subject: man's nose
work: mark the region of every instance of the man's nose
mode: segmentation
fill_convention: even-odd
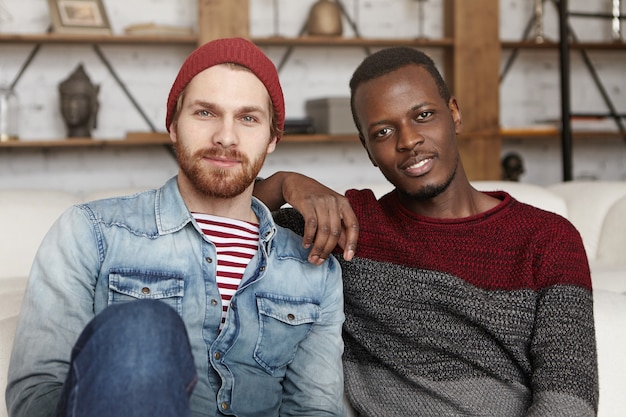
[[[234,121],[230,119],[224,118],[220,124],[217,131],[215,132],[214,139],[215,144],[219,144],[224,147],[230,147],[238,143],[238,138],[237,134],[236,125]]]
[[[424,143],[424,137],[422,133],[418,128],[403,127],[399,129],[398,133],[397,148],[399,152],[412,150],[418,145]]]

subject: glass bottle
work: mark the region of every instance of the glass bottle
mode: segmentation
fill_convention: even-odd
[[[18,98],[13,90],[4,86],[0,86],[0,141],[4,142],[18,139],[19,111]]]

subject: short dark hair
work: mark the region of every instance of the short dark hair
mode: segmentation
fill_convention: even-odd
[[[365,58],[357,68],[353,74],[349,84],[351,95],[350,105],[354,121],[358,131],[362,134],[355,110],[354,101],[356,89],[363,83],[394,71],[405,66],[412,65],[416,65],[422,67],[430,73],[436,83],[440,96],[448,103],[451,97],[448,87],[433,61],[428,55],[421,51],[408,47],[394,47],[381,50]]]

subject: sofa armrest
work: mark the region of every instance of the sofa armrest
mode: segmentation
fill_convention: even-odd
[[[549,186],[547,189],[563,198],[567,204],[568,218],[580,232],[584,243],[588,258],[592,260],[599,259],[599,247],[604,230],[603,226],[607,215],[616,202],[626,196],[626,182],[614,181],[570,181]]]
[[[626,406],[626,396],[624,396],[624,388],[626,384],[626,361],[623,354],[626,350],[626,334],[623,329],[626,321],[626,295],[600,289],[595,289],[594,294],[594,309],[598,358],[600,395],[598,416],[603,417],[622,416]]]
[[[626,271],[626,234],[626,195],[613,204],[608,211],[602,224],[602,228],[599,236],[596,257],[598,261],[621,266]],[[626,272],[622,278],[626,281]]]

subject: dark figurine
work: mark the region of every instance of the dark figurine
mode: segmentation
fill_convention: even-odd
[[[85,71],[81,63],[70,76],[59,84],[60,102],[60,108],[67,130],[67,137],[91,137],[91,131],[96,127],[97,113],[99,108],[99,104],[97,98],[99,91],[99,86],[92,83]]]
[[[502,179],[506,181],[519,181],[519,177],[525,172],[522,158],[519,154],[515,153],[509,153],[503,157],[502,162]]]

